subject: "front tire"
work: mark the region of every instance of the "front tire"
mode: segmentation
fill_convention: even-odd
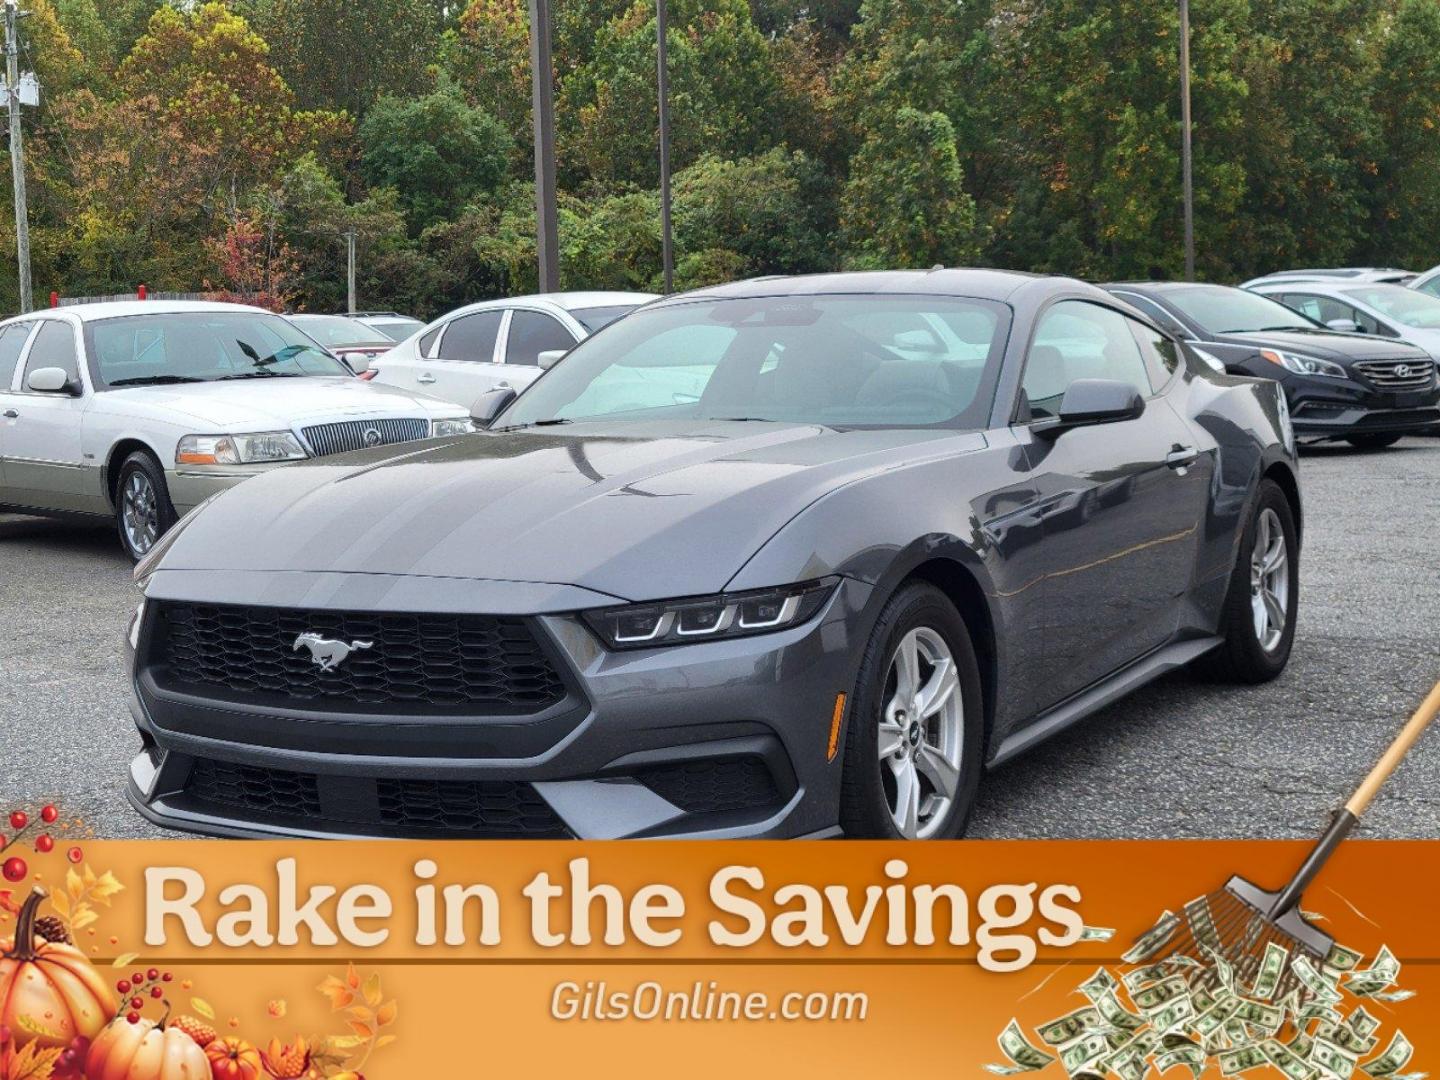
[[[967,628],[954,606],[940,590],[926,583],[910,583],[901,588],[883,609],[863,656],[846,736],[841,796],[841,826],[848,837],[871,839],[954,839],[963,833],[978,791],[983,743],[983,706],[978,666]]]
[[[1223,645],[1205,658],[1204,666],[1216,677],[1225,681],[1254,684],[1273,680],[1285,669],[1292,649],[1298,610],[1299,580],[1299,549],[1293,511],[1281,487],[1268,479],[1261,482],[1251,517],[1243,533],[1220,624]]]
[[[1362,450],[1379,450],[1395,445],[1403,437],[1400,433],[1384,434],[1356,435],[1348,437],[1346,441],[1352,446]]]
[[[154,456],[145,451],[137,451],[126,458],[120,467],[116,487],[115,503],[116,523],[122,547],[132,560],[137,562],[146,555],[177,520],[177,515],[170,498],[163,470]]]

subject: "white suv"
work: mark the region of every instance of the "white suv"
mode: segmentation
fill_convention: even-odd
[[[494,389],[514,388],[518,393],[540,376],[542,365],[635,308],[656,298],[655,294],[624,292],[563,292],[488,301],[463,307],[449,313],[370,363],[368,375],[373,381],[431,394],[469,409],[484,393]]]
[[[114,516],[124,548],[136,560],[146,554],[177,518],[215,493],[284,462],[404,441],[474,431],[467,412],[439,400],[361,381],[348,367],[283,318],[262,309],[233,304],[147,301],[91,304],[34,313],[0,322],[0,510],[48,515]]]

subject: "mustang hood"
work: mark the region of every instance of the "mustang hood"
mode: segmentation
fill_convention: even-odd
[[[945,431],[835,431],[821,427],[723,421],[700,427],[670,423],[586,424],[459,437],[416,447],[390,447],[285,466],[239,485],[195,517],[166,553],[159,569],[347,572],[571,584],[629,601],[719,592],[754,552],[807,505],[849,481],[926,458],[927,443],[938,453],[982,448],[983,435]]]

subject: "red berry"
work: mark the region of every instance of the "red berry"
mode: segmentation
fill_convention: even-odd
[[[29,819],[27,814],[21,810],[16,810],[11,813],[9,817],[11,828],[17,831],[24,829],[28,823]]]
[[[17,883],[23,880],[28,874],[28,864],[19,857],[11,857],[4,862],[0,871],[7,880],[13,883]]]
[[[160,974],[158,969],[153,967],[147,970],[146,976],[147,980],[153,982],[159,978]]]
[[[58,809],[52,804],[43,807],[41,811],[41,820],[48,824],[53,824],[58,818]]]
[[[130,1004],[133,1009],[139,1009],[143,1008],[145,1003],[143,997],[137,996],[130,999]]]
[[[126,1017],[127,1021],[131,1024],[137,1024],[140,1019],[140,1013],[131,1010]]]
[[[131,977],[131,982],[135,987],[139,988],[144,981],[144,973],[136,971]]]
[[[131,988],[131,984],[127,979],[122,979],[117,982],[116,987],[117,991],[122,995],[128,994]]]
[[[151,989],[151,997],[158,1000],[162,997],[164,992],[162,987],[156,986]]]
[[[165,972],[162,976],[162,981],[167,983],[173,981],[173,974],[170,972]]]
[[[54,840],[49,834],[42,834],[35,840],[35,847],[38,853],[48,853],[54,849]]]
[[[77,864],[81,862],[84,856],[81,848],[77,846],[70,848],[67,852],[67,859],[72,863]]]

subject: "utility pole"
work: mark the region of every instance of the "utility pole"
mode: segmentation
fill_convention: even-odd
[[[536,192],[538,285],[541,292],[556,292],[559,287],[558,244],[554,139],[554,114],[551,49],[551,21],[550,0],[529,0],[532,78],[532,103]]]
[[[347,280],[348,312],[352,314],[357,310],[356,283],[356,254],[357,234],[353,228],[346,232],[347,252]]]
[[[1182,124],[1182,170],[1185,276],[1187,281],[1194,281],[1195,275],[1194,209],[1191,100],[1190,87],[1190,35],[1189,0],[1179,0],[1180,14],[1180,61]]]
[[[16,230],[20,309],[23,314],[33,310],[27,200],[22,135],[18,61],[18,23],[23,14],[18,9],[18,0],[5,0],[6,58],[6,82]]]
[[[670,135],[668,91],[667,0],[656,0],[657,16],[657,74],[658,94],[660,183],[662,242],[663,291],[666,295],[673,291],[673,251],[671,211]]]

